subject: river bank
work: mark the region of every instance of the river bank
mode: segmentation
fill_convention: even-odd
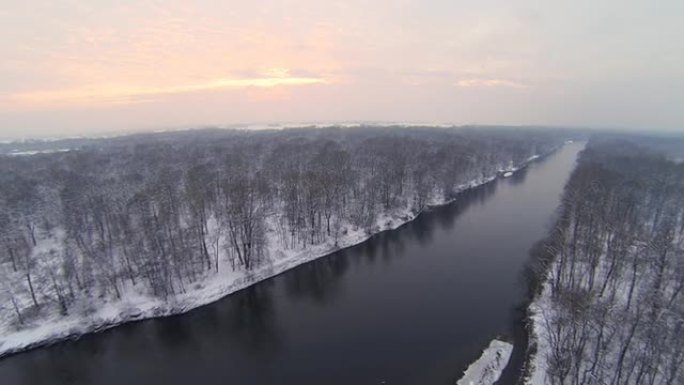
[[[335,245],[332,241],[310,247],[305,250],[285,250],[274,248],[271,253],[274,260],[252,271],[234,271],[226,266],[222,271],[201,284],[195,285],[186,292],[166,300],[143,295],[133,289],[126,291],[123,300],[104,303],[96,309],[90,309],[86,312],[74,312],[68,316],[54,315],[48,319],[41,319],[40,323],[15,331],[4,330],[0,347],[0,357],[70,339],[77,339],[83,335],[103,331],[125,323],[180,314],[214,302],[224,297],[301,265],[332,253],[361,243],[379,233],[395,229],[417,218],[422,212],[414,212],[409,206],[402,209],[379,215],[370,234],[362,229],[349,228],[346,234],[340,237]],[[427,210],[448,204],[457,199],[460,193],[491,182],[502,176],[506,172],[515,172],[525,167],[529,163],[549,155],[544,153],[543,156],[533,156],[521,164],[497,171],[494,175],[471,181],[458,187],[455,194],[449,199],[431,198]]]
[[[519,328],[525,333],[519,338],[524,339],[525,347],[519,347],[518,356],[521,363],[514,380],[508,381],[512,384],[539,385],[546,383],[546,356],[549,351],[547,330],[545,326],[546,319],[545,310],[550,308],[551,294],[550,282],[552,266],[548,266],[542,274],[534,270],[534,266],[543,265],[542,259],[547,257],[543,255],[546,251],[548,238],[544,238],[532,249],[527,268],[531,270],[526,273],[528,289],[528,299],[520,308],[521,317]]]

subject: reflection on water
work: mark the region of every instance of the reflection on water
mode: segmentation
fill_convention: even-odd
[[[523,184],[527,176],[528,168],[526,167],[522,169],[513,174],[510,178],[510,182],[513,184]],[[539,162],[543,162],[545,160],[539,160]]]
[[[574,145],[507,178],[462,193],[452,204],[426,212],[396,231],[379,233],[368,241],[307,264],[184,315],[133,323],[74,341],[17,355],[0,361],[0,378],[3,384],[185,384],[195,382],[206,384],[381,384],[451,384],[491,338],[501,334],[516,334],[517,305],[525,298],[518,277],[532,244],[544,236],[547,222],[558,203],[558,197],[581,146]]]
[[[287,293],[293,297],[309,299],[316,302],[322,302],[333,301],[336,293],[339,288],[340,279],[348,269],[348,260],[346,251],[342,251],[336,254],[334,258],[322,258],[292,271],[292,274],[287,274],[283,276]]]
[[[274,308],[273,287],[273,282],[269,281],[250,290],[245,291],[239,294],[235,301],[231,301],[229,313],[228,323],[219,325],[217,331],[226,343],[238,343],[250,352],[262,355],[271,355],[276,354],[279,345],[277,327],[277,313]]]

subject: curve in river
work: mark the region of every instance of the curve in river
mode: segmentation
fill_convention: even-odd
[[[105,332],[0,359],[0,379],[3,384],[223,384],[453,384],[468,364],[477,358],[492,338],[507,333],[517,321],[515,308],[524,301],[525,293],[520,274],[531,246],[544,236],[582,144],[569,144],[547,159],[535,163],[511,176],[463,193],[455,202],[427,213],[397,230],[382,233],[361,244],[301,266],[187,314],[127,324]]]

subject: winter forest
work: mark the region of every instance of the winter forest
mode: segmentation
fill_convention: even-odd
[[[235,279],[235,274],[249,275],[294,254],[334,249],[349,244],[351,237],[361,233],[365,236],[390,227],[385,221],[405,222],[431,205],[445,203],[464,188],[482,183],[559,148],[564,139],[559,130],[525,129],[343,128],[253,131],[211,130],[149,134],[56,143],[52,146],[72,146],[63,151],[22,156],[0,155],[0,328],[5,334],[30,328],[65,317],[87,317],[107,305],[144,297],[165,302],[202,288],[208,281]],[[568,192],[566,239],[573,244],[572,252],[562,259],[555,298],[581,299],[585,293],[600,290],[602,303],[627,301],[625,308],[609,308],[629,314],[635,321],[626,347],[645,341],[650,327],[665,327],[672,319],[670,313],[681,288],[681,271],[670,269],[676,252],[681,252],[682,226],[681,196],[681,169],[658,160],[631,159],[659,183],[645,189],[638,179],[630,182],[630,189],[615,187],[627,177],[619,173],[638,170],[601,156],[602,168],[590,167],[587,155]],[[596,204],[601,214],[586,206],[572,204],[572,191],[586,188],[598,198],[584,201]],[[662,349],[681,349],[674,336],[666,335],[647,352],[664,357]],[[599,331],[605,340],[622,330],[594,330],[587,320],[584,337]],[[629,298],[619,297],[623,277],[633,275]],[[633,203],[628,211],[614,195],[626,193]],[[635,373],[623,373],[621,378],[652,374],[637,367]],[[611,232],[599,232],[603,220],[612,220]],[[633,247],[640,252],[626,260],[618,257]],[[614,317],[620,314],[597,309],[597,317]],[[647,216],[649,232],[642,225],[638,238],[634,231]],[[640,359],[627,349],[625,364]],[[590,282],[579,270],[592,266]],[[609,259],[599,258],[607,243]],[[659,367],[673,367],[664,360]],[[651,255],[658,263],[647,263]],[[658,170],[649,174],[648,166]]]
[[[684,383],[684,209],[684,166],[681,162],[682,141],[640,137],[598,136],[591,140],[580,157],[578,165],[566,186],[558,220],[550,236],[536,251],[535,276],[545,277],[545,282],[537,288],[542,292],[533,305],[534,333],[538,339],[533,371],[538,371],[535,383],[562,384],[664,384],[671,385]]]

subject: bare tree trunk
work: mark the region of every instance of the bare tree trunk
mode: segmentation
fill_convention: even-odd
[[[33,286],[30,272],[27,272],[25,276],[27,280],[28,285],[30,290],[31,297],[33,302],[36,307],[39,307],[39,305],[35,295],[34,288]]]

